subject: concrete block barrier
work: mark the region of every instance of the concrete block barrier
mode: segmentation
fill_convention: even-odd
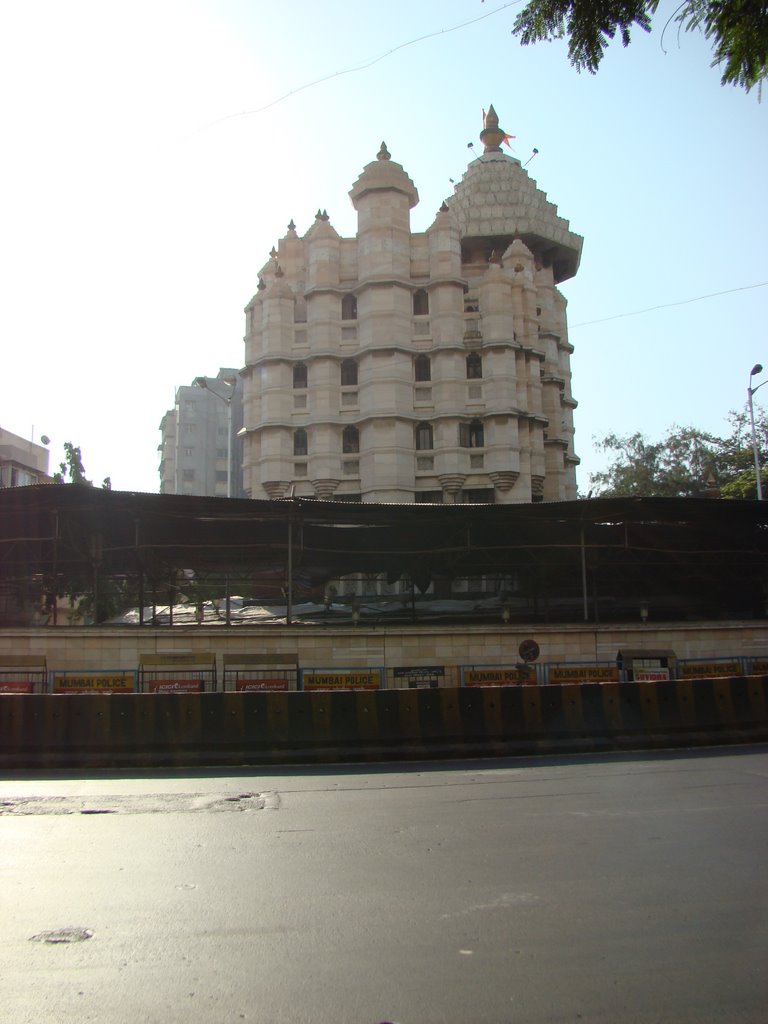
[[[7,694],[0,697],[0,768],[76,768],[187,767],[226,764],[318,763],[636,749],[768,741],[768,675],[671,681],[404,690],[321,692],[256,692],[52,695],[48,694]]]

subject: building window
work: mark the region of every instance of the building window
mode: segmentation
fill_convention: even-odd
[[[293,405],[294,409],[307,409],[307,394],[301,394],[299,395],[293,395]]]
[[[413,293],[413,315],[427,315],[429,312],[429,298],[427,293],[424,289],[420,289]]]
[[[226,483],[228,479],[228,474],[226,470],[216,470],[215,474],[215,478],[217,483]]]
[[[342,386],[356,386],[358,382],[358,369],[357,364],[354,360],[348,359],[342,361],[340,368],[340,378]]]
[[[459,443],[461,447],[472,448],[477,448],[484,447],[484,429],[482,421],[475,419],[468,423],[459,423]]]
[[[359,460],[345,460],[343,463],[343,471],[345,475],[359,476]]]
[[[297,477],[306,477],[308,472],[308,463],[298,463],[298,462],[294,464],[294,475]]]
[[[415,444],[416,450],[430,450],[434,448],[433,437],[433,429],[431,424],[423,422],[418,424],[415,429]]]
[[[341,312],[341,316],[342,320],[357,320],[357,301],[355,296],[351,294],[347,294],[342,297]]]
[[[193,448],[191,447],[185,447],[183,450],[185,456],[192,456],[193,454]]]
[[[478,354],[473,352],[468,355],[466,359],[466,375],[468,379],[481,379],[483,375],[482,372],[482,359]]]
[[[431,381],[431,361],[429,356],[421,354],[416,357],[414,361],[414,368],[415,378],[416,382]]]
[[[422,456],[416,458],[416,467],[417,471],[432,471],[434,468],[434,458],[430,456]]]
[[[342,448],[344,454],[356,453],[359,452],[359,433],[357,427],[349,425],[343,429]]]
[[[228,457],[228,453],[226,448],[216,448],[216,459],[224,459]],[[190,452],[191,454],[191,449]]]
[[[493,488],[481,488],[477,489],[463,489],[459,498],[461,503],[475,503],[486,504],[495,503],[495,493]]]
[[[183,469],[182,474],[182,478],[184,482],[194,481],[195,477],[195,469]]]
[[[305,363],[298,363],[293,366],[293,388],[307,388],[307,368]]]
[[[306,456],[308,452],[308,444],[307,431],[301,428],[294,431],[293,440],[293,452],[294,456]]]

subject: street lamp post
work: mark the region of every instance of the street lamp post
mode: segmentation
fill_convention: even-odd
[[[758,446],[755,426],[753,402],[753,397],[757,390],[768,382],[766,381],[754,388],[751,385],[752,377],[763,372],[763,365],[758,363],[752,367],[749,377],[749,383],[747,391],[750,417],[751,431],[754,460],[756,474],[757,496],[757,500],[763,500],[761,472]]]
[[[232,404],[237,386],[224,380],[220,381],[229,389],[227,395],[222,394],[209,385],[207,377],[197,377],[194,381],[194,385],[209,391],[215,397],[227,404],[227,497],[232,498],[232,473],[231,469],[232,457]]]

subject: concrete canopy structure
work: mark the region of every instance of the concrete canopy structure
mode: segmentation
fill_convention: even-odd
[[[365,167],[349,193],[359,218],[356,238],[341,238],[322,209],[303,238],[292,223],[260,273],[258,290],[246,308],[244,411],[244,484],[252,498],[310,497],[372,502],[480,502],[513,503],[576,498],[576,489],[570,361],[565,302],[556,285],[577,273],[582,242],[515,159],[500,151],[505,135],[491,106],[480,138],[485,146],[425,233],[411,232],[410,211],[418,202],[417,188],[383,143],[376,159]]]

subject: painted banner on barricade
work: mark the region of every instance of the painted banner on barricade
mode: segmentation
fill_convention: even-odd
[[[659,668],[635,668],[633,674],[633,680],[637,682],[652,682],[670,680],[670,672],[668,668],[657,667]]]
[[[0,694],[31,694],[33,691],[33,682],[29,680],[16,679],[10,678],[0,678]]]
[[[196,678],[176,678],[151,678],[145,681],[145,685],[149,692],[156,693],[198,693],[203,691],[203,683],[202,679]]]
[[[621,677],[617,665],[592,663],[573,663],[569,664],[551,665],[548,671],[548,681],[552,684],[569,684],[585,682],[618,682]]]
[[[94,673],[69,671],[63,672],[53,671],[52,676],[52,692],[59,694],[113,693],[117,694],[135,692],[135,673],[131,671],[109,671]]]
[[[47,664],[45,656],[11,654],[13,655],[0,655],[0,693],[15,694],[28,694],[47,691]]]
[[[140,692],[161,693],[197,693],[216,690],[216,664],[215,655],[211,652],[177,652],[171,651],[139,656],[139,688]]]
[[[237,677],[235,681],[235,688],[237,692],[282,691],[288,691],[290,688],[289,679],[284,677],[262,678],[243,678]]]
[[[712,660],[702,660],[682,661],[678,662],[678,677],[684,679],[739,676],[743,673],[738,659],[718,660]]]
[[[240,652],[224,654],[223,659],[223,687],[224,691],[247,692],[281,692],[298,689],[298,660],[295,655],[286,653],[270,654],[265,653]]]
[[[343,669],[339,670],[321,669],[302,670],[302,687],[305,691],[332,690],[378,690],[382,687],[383,669]]]
[[[396,687],[413,689],[430,688],[438,688],[445,677],[445,666],[401,666],[393,668],[393,675]]]
[[[495,687],[521,685],[530,685],[536,683],[536,669],[532,666],[520,666],[498,667],[487,666],[489,667],[462,667],[462,685],[466,687]]]

